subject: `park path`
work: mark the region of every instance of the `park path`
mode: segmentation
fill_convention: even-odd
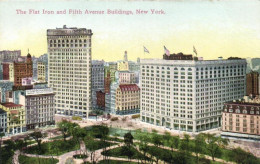
[[[19,164],[19,160],[20,150],[16,150],[14,153],[12,161],[13,164]]]

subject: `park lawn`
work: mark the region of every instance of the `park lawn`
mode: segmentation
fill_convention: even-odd
[[[31,145],[36,143],[36,141],[32,140],[31,140],[26,143],[29,145]]]
[[[107,147],[114,146],[112,145],[117,145],[117,143],[104,142],[99,140],[95,140],[94,143],[95,144],[90,146],[88,143],[88,141],[85,141],[86,149],[90,149],[91,151],[101,149]]]
[[[98,163],[99,164],[109,164],[107,163],[112,164],[138,164],[135,162],[125,161],[121,161],[117,160],[119,161],[115,160],[107,160],[105,161],[103,160]]]
[[[19,158],[19,163],[22,164],[39,164],[37,163],[46,164],[55,164],[59,162],[59,160],[50,158],[43,158],[29,157],[22,155],[20,155]]]
[[[155,147],[156,146],[149,146],[148,153],[153,156],[158,158],[158,159],[162,160],[166,162],[173,163],[173,162],[177,164],[184,164],[182,163],[189,164],[196,164],[196,157],[190,154],[189,153],[185,159],[185,154],[183,153],[169,150]],[[212,161],[204,158],[200,158],[199,164],[213,164]],[[218,162],[214,162],[214,164],[218,164]]]
[[[43,151],[39,152],[38,147],[37,145],[30,147],[28,147],[25,151],[26,153],[31,154],[48,155],[57,155],[57,156],[71,151],[78,150],[80,148],[78,143],[73,140],[66,140],[65,142],[62,140],[56,140],[52,142],[48,142],[42,143],[42,150]]]
[[[102,155],[105,155],[115,157],[124,158],[128,158],[127,154],[124,150],[124,147],[126,146],[123,146],[119,147],[105,151],[106,152],[102,152]],[[145,157],[133,147],[131,146],[130,150],[132,153],[132,155],[131,159],[142,159],[146,158],[147,160],[147,157]]]
[[[106,139],[109,141],[113,141],[120,142],[124,142],[124,140],[122,139],[111,136]]]
[[[57,136],[50,138],[50,140],[54,140],[63,139],[63,137],[64,136],[61,135]]]

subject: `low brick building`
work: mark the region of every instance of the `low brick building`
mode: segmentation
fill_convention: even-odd
[[[103,109],[105,109],[105,93],[100,90],[101,91],[97,91],[96,94],[97,104],[96,104],[98,108]]]
[[[33,77],[33,65],[31,55],[28,53],[27,57],[26,62],[14,62],[14,86],[17,87],[22,86],[22,79],[25,78]]]

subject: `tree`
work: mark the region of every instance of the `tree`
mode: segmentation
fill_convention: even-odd
[[[69,122],[66,124],[68,129],[68,134],[74,138],[72,139],[76,139],[77,141],[77,136],[80,134],[76,132],[80,131],[80,127],[77,123],[73,123]]]
[[[127,147],[130,148],[131,145],[133,145],[133,141],[134,137],[132,136],[131,132],[129,132],[125,134],[124,137],[124,142]]]
[[[162,145],[163,145],[162,138],[162,136],[155,133],[153,133],[152,136],[152,142],[157,148]]]
[[[80,141],[82,141],[85,137],[87,135],[87,131],[83,128],[81,128],[76,126],[71,129],[73,129],[71,133],[72,133],[73,139],[77,141],[80,146]]]
[[[139,149],[143,152],[143,156],[146,164],[146,158],[147,160],[146,155],[149,150],[149,148],[148,143],[150,139],[146,134],[143,134],[139,136],[140,142],[139,148],[141,148]]]
[[[233,161],[234,161],[239,164],[253,164],[260,163],[260,159],[256,157],[252,154],[249,152],[247,152],[243,150],[239,147],[238,148],[232,149],[232,150],[229,154],[228,152],[228,156],[232,162]]]
[[[66,120],[62,120],[62,121],[58,123],[58,127],[59,129],[62,133],[64,141],[65,141],[67,136],[69,136],[69,124],[70,122]]]
[[[220,157],[221,153],[222,153],[220,148],[224,148],[225,146],[226,145],[227,145],[229,141],[226,139],[224,139],[220,137],[215,136],[215,134],[208,134],[210,133],[204,134],[202,133],[204,136],[206,140],[205,140],[207,144],[206,148],[210,154],[212,158],[213,162],[214,161],[216,156],[219,155]]]
[[[15,145],[16,149],[20,150],[21,152],[23,148],[27,146],[27,143],[23,140],[20,139],[15,141]]]
[[[30,138],[31,136],[37,143],[38,147],[38,151],[40,154],[43,150],[42,149],[41,141],[42,143],[42,141],[45,137],[45,135],[40,131],[34,131],[34,132],[30,134]]]
[[[168,143],[171,148],[172,153],[173,152],[173,148],[179,149],[178,148],[180,142],[180,138],[177,136],[172,136],[169,141]]]
[[[196,155],[197,163],[199,163],[199,153],[202,153],[204,149],[206,146],[205,139],[203,135],[204,134],[199,134],[195,136],[194,142],[194,146],[193,151],[194,151]]]
[[[128,158],[128,160],[132,161],[131,160],[132,156],[133,158],[134,153],[131,148],[131,147],[126,146],[122,146],[121,149],[122,153],[126,155]]]
[[[91,152],[90,155],[92,163],[96,163],[95,158],[95,153],[98,148],[98,146],[97,142],[95,142],[94,138],[92,136],[89,136],[85,137],[85,140],[86,148]]]
[[[184,134],[184,138],[182,139],[180,143],[179,148],[183,153],[185,156],[186,160],[188,160],[189,159],[191,155],[190,154],[190,136],[188,134]]]
[[[132,144],[133,146],[133,141],[134,137],[132,136],[131,132],[129,132],[124,135],[124,140],[125,146],[122,147],[122,150],[124,153],[125,154],[128,156],[128,159],[132,159],[131,158],[134,154],[131,148]]]

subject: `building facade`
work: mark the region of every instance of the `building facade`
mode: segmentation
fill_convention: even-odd
[[[93,107],[97,107],[97,97],[96,92],[102,90],[100,91],[104,91],[104,61],[93,60],[92,63],[92,105]]]
[[[122,84],[132,84],[136,83],[136,74],[134,72],[124,71],[119,71],[118,73],[119,79],[119,83]]]
[[[12,88],[14,83],[10,81],[6,80],[0,80],[0,103],[11,102],[13,102],[13,95]]]
[[[117,64],[117,70],[120,71],[128,71],[129,69],[128,61],[119,61]]]
[[[4,62],[6,63],[2,63],[3,73],[3,80],[9,80],[10,79],[9,68],[9,63]]]
[[[142,121],[176,130],[196,132],[219,127],[221,124],[221,115],[224,102],[236,99],[243,98],[245,91],[245,85],[246,79],[245,75],[246,71],[246,61],[241,59],[235,60],[210,60],[206,61],[182,60],[143,59],[141,62],[140,84],[141,90],[141,112],[140,112]]]
[[[46,82],[46,67],[44,63],[42,62],[37,62],[37,81],[42,82]]]
[[[17,61],[17,60],[21,55],[21,50],[13,50],[15,51],[3,50],[5,51],[0,51],[0,61],[6,62],[10,62]]]
[[[33,67],[31,55],[28,52],[27,57],[27,58],[25,62],[14,62],[14,86],[17,87],[21,87],[22,85],[22,79],[25,78],[32,78],[33,76]]]
[[[54,105],[55,105],[54,95],[55,95],[52,89],[53,88],[46,88],[42,89],[36,89],[26,90],[24,95],[20,95],[20,96],[19,100],[21,105],[24,105],[26,114],[26,127],[28,130],[55,124],[55,109]]]
[[[106,73],[106,77],[104,79],[104,89],[105,93],[110,93],[110,88],[111,82],[110,71],[107,71]]]
[[[9,134],[15,134],[23,132],[27,131],[26,130],[25,111],[23,106],[19,104],[16,104],[8,102],[9,103],[1,103],[0,105],[0,109],[5,111],[7,116],[7,120],[6,124],[7,124],[6,132]]]
[[[97,91],[96,93],[96,97],[97,101],[96,100],[97,105],[96,103],[97,108],[104,110],[105,108],[105,96],[106,94],[100,90],[101,91]]]
[[[116,114],[125,115],[123,114],[128,114],[139,113],[140,111],[140,88],[135,84],[120,84],[118,88],[116,89],[116,93],[115,106]]]
[[[224,108],[222,115],[222,131],[225,132],[237,133],[237,137],[239,133],[243,134],[256,135],[260,136],[260,104],[244,102],[242,101],[234,101],[236,102],[231,102],[225,103]]]
[[[91,38],[93,33],[90,29],[82,28],[67,28],[65,25],[63,28],[49,29],[47,31],[48,57],[49,71],[48,75],[49,77],[48,81],[49,87],[53,88],[55,93],[55,107],[57,114],[71,115],[75,115],[84,117],[88,117],[89,110],[92,108],[91,91]]]
[[[246,95],[250,96],[250,95],[254,96],[259,95],[259,73],[254,71],[252,71],[246,75]]]
[[[7,112],[2,109],[0,109],[0,133],[5,133],[3,134],[7,133]]]

